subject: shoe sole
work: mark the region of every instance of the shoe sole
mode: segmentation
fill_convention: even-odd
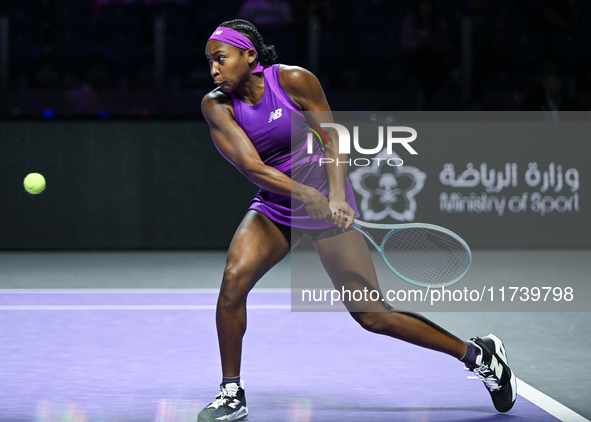
[[[247,406],[242,407],[242,408],[230,415],[226,415],[222,417],[210,419],[197,418],[197,422],[204,422],[227,421],[240,421],[245,419],[248,415],[248,410]]]
[[[504,413],[510,410],[515,402],[517,389],[516,384],[516,378],[514,372],[509,368],[508,364],[508,360],[505,347],[502,341],[495,335],[492,333],[484,337],[491,339],[495,346],[493,353],[497,355],[501,360],[505,369],[509,371],[511,375],[510,377],[509,384],[511,388],[512,397],[511,398],[511,405],[507,408],[498,408],[494,398],[493,393],[503,394],[503,389],[497,392],[490,392],[493,399],[493,403],[498,411]]]

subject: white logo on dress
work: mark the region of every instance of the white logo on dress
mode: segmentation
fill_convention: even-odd
[[[268,123],[281,117],[282,115],[282,108],[280,108],[270,113],[270,117],[269,118]]]

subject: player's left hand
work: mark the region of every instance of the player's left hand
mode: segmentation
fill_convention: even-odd
[[[344,201],[329,201],[329,205],[332,213],[331,217],[332,219],[332,223],[336,226],[340,228],[344,231],[348,229],[354,222],[355,214],[354,210]]]

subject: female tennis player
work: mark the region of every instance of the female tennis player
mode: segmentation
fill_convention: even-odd
[[[232,20],[221,24],[208,40],[205,52],[216,88],[203,98],[202,111],[210,127],[212,139],[220,153],[254,184],[260,187],[230,244],[216,311],[216,320],[223,376],[220,391],[215,400],[199,412],[198,421],[223,420],[241,420],[248,415],[243,382],[240,378],[242,342],[246,327],[248,293],[262,276],[287,255],[304,234],[310,236],[321,261],[336,289],[361,290],[368,287],[379,291],[378,280],[368,248],[362,234],[349,228],[358,214],[352,189],[343,166],[304,166],[296,168],[291,162],[292,144],[292,119],[301,119],[297,127],[302,127],[302,142],[306,139],[305,118],[301,112],[331,112],[318,78],[301,67],[275,64],[277,56],[273,46],[265,45],[257,29],[247,20]],[[419,315],[388,310],[382,301],[378,301],[358,312],[354,303],[345,303],[353,318],[365,329],[450,355],[458,359],[483,380],[498,411],[506,413],[512,406],[516,398],[515,377],[509,368],[502,342],[494,335],[463,341]],[[330,140],[324,149],[313,152],[342,161],[347,157],[338,154],[338,137],[328,134]]]

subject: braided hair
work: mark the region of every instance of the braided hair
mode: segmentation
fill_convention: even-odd
[[[258,54],[258,62],[265,67],[267,67],[277,62],[277,54],[274,45],[268,45],[264,44],[262,36],[254,25],[249,21],[241,19],[236,19],[222,22],[219,26],[233,29],[243,34],[252,41]]]

